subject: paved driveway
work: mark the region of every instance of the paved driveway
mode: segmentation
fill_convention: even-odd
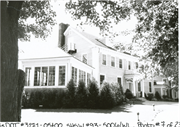
[[[174,122],[171,124],[175,125],[178,120],[180,122],[179,111],[179,103],[175,102],[167,102],[149,101],[145,101],[143,102],[138,102],[133,105],[128,104],[126,105],[122,105],[114,108],[110,110],[98,110],[76,109],[23,109],[22,112],[22,122],[28,122],[49,123],[63,123],[64,126],[67,126],[67,123],[74,123],[82,125],[83,125],[84,122],[84,126],[89,127],[87,126],[93,127],[86,123],[98,123],[98,127],[115,127],[114,124],[107,124],[110,123],[114,123],[119,124],[119,127],[123,126],[122,125],[122,124],[126,125],[130,127],[143,126],[137,123],[140,122],[144,124],[150,124],[162,126],[163,122],[164,121],[165,121],[165,125],[169,124],[170,122]],[[138,118],[137,113],[139,113],[139,120],[138,122]],[[179,126],[180,127],[180,123],[178,122]],[[79,126],[73,126],[76,127],[81,127]],[[153,109],[153,104],[155,105]],[[95,124],[93,124],[94,126],[95,127]]]

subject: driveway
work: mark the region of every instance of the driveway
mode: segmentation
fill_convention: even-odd
[[[179,103],[175,102],[170,102],[148,101],[142,101],[140,102],[134,102],[135,104],[130,103],[128,104],[119,106],[114,108],[110,110],[104,110],[82,109],[23,109],[22,112],[22,117],[21,122],[26,122],[47,123],[63,123],[64,126],[67,126],[68,123],[76,123],[76,124],[89,126],[91,125],[87,123],[98,123],[98,127],[114,127],[114,124],[119,124],[119,127],[123,125],[125,125],[131,127],[142,126],[142,124],[146,124],[161,125],[162,127],[163,121],[165,121],[165,125],[169,124],[171,121],[175,125],[178,120],[180,122],[179,111]],[[107,123],[112,123],[111,126]],[[178,122],[179,126],[180,127],[180,123],[179,123]],[[138,116],[138,112],[139,114],[139,119]],[[95,124],[92,125],[96,126]],[[139,124],[142,123],[141,125]]]

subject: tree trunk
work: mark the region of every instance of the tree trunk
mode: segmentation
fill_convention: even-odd
[[[18,98],[18,92],[20,88],[18,84],[18,36],[17,32],[19,15],[22,5],[23,1],[8,1],[10,2],[5,1],[1,1],[1,51],[1,92],[1,108],[0,106],[1,112],[1,116],[0,121],[4,121],[2,122],[9,121],[19,121],[19,114],[18,107],[21,103]]]

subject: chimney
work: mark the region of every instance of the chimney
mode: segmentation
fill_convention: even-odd
[[[62,48],[60,47],[64,46],[65,42],[65,38],[64,33],[68,27],[69,25],[68,24],[60,23],[59,26],[59,33],[58,46],[58,47]]]

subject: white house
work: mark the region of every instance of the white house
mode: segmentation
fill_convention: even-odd
[[[51,43],[34,43],[34,48],[28,51],[23,50],[23,51],[19,53],[19,68],[23,69],[26,73],[26,88],[35,87],[65,87],[71,78],[73,79],[77,84],[79,80],[83,80],[87,85],[90,78],[94,77],[97,82],[100,88],[104,80],[110,83],[114,83],[118,82],[122,85],[124,89],[130,89],[135,96],[140,96],[140,93],[155,93],[155,91],[160,91],[160,95],[168,94],[162,90],[165,88],[161,85],[160,90],[156,84],[158,81],[162,81],[165,79],[147,80],[143,80],[143,75],[137,72],[139,68],[143,63],[139,63],[139,58],[126,53],[119,52],[112,48],[106,45],[106,41],[99,38],[83,32],[80,32],[68,25],[64,24],[59,24],[59,40],[56,45],[52,46]],[[24,44],[28,48],[28,43]],[[141,95],[144,97],[144,94]]]

